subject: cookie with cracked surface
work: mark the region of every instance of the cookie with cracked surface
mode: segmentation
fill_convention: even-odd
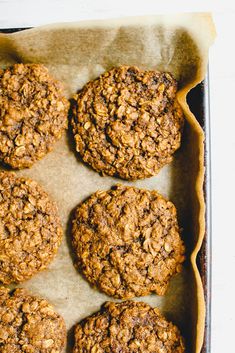
[[[64,321],[60,315],[54,311],[53,307],[44,299],[34,295],[32,295],[24,289],[15,289],[12,293],[8,288],[0,287],[0,353],[61,353],[66,343],[66,329]]]
[[[180,234],[175,206],[169,201],[162,197],[158,192],[118,185],[107,191],[98,191],[76,208],[72,228],[72,242],[77,258],[77,266],[87,279],[91,283],[110,296],[124,299],[147,295],[154,292],[160,295],[165,294],[171,276],[181,271],[182,263],[184,259],[184,246]]]
[[[64,95],[61,83],[51,77],[46,67],[40,64],[16,64],[4,70],[0,70],[0,160],[16,169],[29,167],[51,150],[54,144],[61,136],[63,132],[67,127],[67,116],[69,107],[69,103]]]
[[[108,71],[95,80],[87,83],[81,91],[75,96],[72,106],[73,116],[71,121],[77,150],[84,161],[97,171],[104,175],[117,176],[124,179],[132,180],[145,178],[157,174],[164,165],[172,161],[172,155],[180,146],[182,129],[184,120],[182,110],[176,99],[177,83],[169,73],[154,71],[142,71],[136,67],[122,66]]]
[[[117,353],[121,352],[126,353],[142,352],[149,353],[181,353],[185,352],[184,341],[178,328],[170,322],[165,319],[157,308],[152,308],[147,303],[127,301],[120,303],[107,302],[102,306],[100,311],[89,317],[81,321],[75,328],[75,343],[73,353]]]
[[[0,172],[0,282],[7,284],[21,282],[30,278],[39,271],[45,269],[52,260],[56,254],[62,238],[62,228],[55,203],[51,201],[47,194],[35,181],[21,177],[17,177],[14,173],[6,172]]]

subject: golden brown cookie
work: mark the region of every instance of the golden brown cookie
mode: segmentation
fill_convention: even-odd
[[[4,172],[0,172],[0,282],[7,284],[15,282],[21,282],[31,277],[39,271],[45,269],[52,260],[56,254],[62,238],[62,228],[55,203],[50,200],[47,194],[35,181],[21,177],[16,177],[14,173]]]
[[[108,71],[95,80],[90,82],[74,97],[72,126],[76,144],[76,148],[83,160],[103,175],[118,176],[122,178],[131,180],[145,178],[157,174],[164,165],[171,162],[173,153],[179,148],[184,119],[182,110],[176,100],[177,83],[169,73],[163,73],[156,71],[142,71],[136,67],[122,66]]]
[[[47,68],[40,64],[16,64],[4,70],[0,70],[0,160],[14,168],[21,168],[30,167],[36,161],[42,158],[45,154],[51,150],[56,140],[60,138],[63,132],[67,127],[67,116],[69,107],[69,103],[65,97],[60,83],[52,78],[48,72]]]
[[[184,246],[180,237],[175,206],[155,191],[151,191],[119,185],[110,190],[96,192],[76,209],[72,227],[73,245],[77,258],[77,265],[90,283],[109,295],[118,298],[129,298],[147,295],[152,292],[163,295],[167,288],[171,276],[180,271],[184,256]]]
[[[30,295],[25,289],[17,289],[12,292],[8,289],[0,286],[0,353],[61,353],[66,342],[66,329],[64,321],[62,317],[54,311],[53,307],[45,300],[34,295]]]
[[[184,342],[177,327],[163,317],[158,309],[150,307],[147,303],[127,301],[120,303],[107,302],[102,306],[100,311],[89,317],[81,321],[75,328],[75,343],[73,353],[105,353],[143,353],[181,353],[185,352]]]

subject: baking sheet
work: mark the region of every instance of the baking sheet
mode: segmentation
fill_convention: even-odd
[[[211,245],[211,236],[212,238],[211,229],[211,145],[210,122],[209,99],[209,93],[210,89],[209,82],[209,66],[208,66],[206,78],[192,90],[191,90],[187,96],[187,101],[191,110],[197,118],[205,134],[205,139],[204,143],[205,147],[204,159],[205,171],[204,185],[203,187],[206,205],[205,220],[206,218],[205,234],[202,245],[197,257],[197,263],[201,278],[204,292],[206,311],[204,336],[204,340],[201,353],[211,353],[211,264],[212,266],[211,257],[212,252]]]
[[[179,326],[186,339],[188,352],[200,352],[203,339],[205,308],[201,281],[196,267],[195,258],[201,244],[205,229],[203,193],[203,132],[195,118],[190,112],[185,102],[186,93],[205,77],[208,49],[214,38],[214,29],[210,14],[185,14],[183,15],[156,16],[106,21],[100,21],[55,25],[38,28],[11,35],[0,35],[0,65],[4,66],[17,62],[40,62],[45,64],[53,75],[64,82],[68,97],[83,86],[85,82],[96,77],[105,70],[120,64],[136,65],[148,69],[158,69],[172,72],[180,83],[179,100],[183,106],[187,120],[181,149],[176,153],[174,162],[164,168],[156,177],[136,182],[121,182],[126,184],[158,190],[173,201],[178,209],[180,225],[184,228],[183,235],[188,251],[188,259],[185,263],[183,273],[173,278],[166,296],[160,297],[153,295],[137,299],[143,300],[154,306],[159,306],[165,315]],[[53,151],[31,169],[18,172],[19,174],[33,178],[41,183],[58,204],[65,231],[65,237],[57,257],[48,269],[21,285],[49,299],[64,317],[69,331],[77,321],[99,309],[100,305],[111,298],[91,288],[88,284],[74,268],[70,244],[70,212],[82,200],[98,189],[107,189],[121,180],[100,176],[82,163],[76,156],[72,139],[68,132],[56,145]],[[71,352],[71,339],[66,351]]]

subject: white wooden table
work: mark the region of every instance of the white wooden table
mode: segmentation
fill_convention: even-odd
[[[235,352],[234,340],[235,318],[234,300],[235,296],[234,274],[235,268],[235,172],[235,107],[235,59],[234,39],[235,29],[235,0],[212,1],[200,0],[196,1],[190,0],[119,0],[115,1],[109,0],[40,0],[36,1],[30,0],[0,0],[0,28],[21,27],[35,26],[48,23],[74,21],[85,19],[105,18],[171,12],[213,11],[218,33],[217,40],[210,53],[210,95],[211,117],[212,155],[212,178],[213,246],[212,318],[212,353],[230,353]]]

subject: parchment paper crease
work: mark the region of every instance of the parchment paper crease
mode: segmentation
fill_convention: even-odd
[[[81,162],[76,156],[71,136],[67,134],[56,144],[54,150],[30,169],[16,172],[20,175],[28,176],[38,181],[57,202],[64,228],[65,236],[57,257],[48,269],[21,285],[49,299],[63,316],[71,336],[73,325],[81,319],[99,309],[100,305],[109,298],[91,287],[74,268],[70,244],[69,224],[70,213],[76,205],[98,189],[107,189],[118,182],[158,190],[177,205],[180,224],[183,228],[183,235],[187,248],[188,261],[185,262],[183,273],[173,278],[166,296],[160,297],[154,295],[136,299],[145,301],[154,306],[158,306],[167,317],[179,326],[186,340],[187,351],[199,353],[203,342],[205,311],[202,283],[196,264],[196,257],[201,245],[205,230],[205,207],[203,197],[204,157],[203,132],[196,119],[190,111],[186,102],[187,92],[204,79],[208,58],[208,50],[216,34],[210,14],[188,14],[117,19],[105,21],[94,21],[75,23],[66,23],[46,26],[8,35],[0,34],[0,63],[2,67],[18,62],[36,62],[45,64],[53,75],[64,83],[69,98],[88,81],[114,66],[123,64],[136,65],[144,69],[157,69],[171,72],[179,82],[178,98],[184,110],[187,121],[184,132],[182,146],[175,156],[174,162],[164,168],[157,176],[140,181],[127,183],[114,178],[100,176]],[[71,352],[72,342],[70,338],[66,352]]]

